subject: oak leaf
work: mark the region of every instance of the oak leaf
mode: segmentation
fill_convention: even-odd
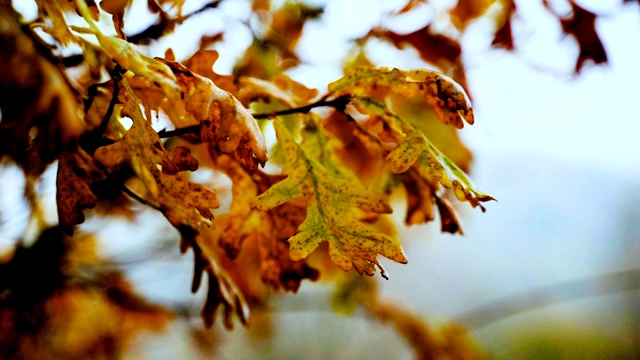
[[[124,69],[129,70],[135,74],[160,87],[167,98],[171,100],[180,98],[180,92],[179,87],[173,74],[167,65],[145,55],[134,45],[122,39],[106,35],[100,30],[91,17],[84,1],[77,1],[79,10],[91,28],[72,26],[71,29],[82,34],[87,34],[94,35],[105,54]]]
[[[380,38],[385,38],[391,41],[397,49],[403,49],[404,45],[408,44],[414,47],[419,53],[421,58],[427,62],[436,66],[443,72],[451,77],[465,88],[467,88],[465,70],[462,60],[462,47],[458,41],[445,35],[434,32],[430,24],[409,34],[402,34],[391,31],[372,30],[368,36],[372,36]]]
[[[384,68],[357,68],[350,71],[342,78],[328,85],[329,94],[335,98],[345,95],[354,96],[373,96],[379,99],[383,99],[391,92],[408,97],[422,96],[426,102],[436,113],[445,124],[451,124],[458,128],[463,128],[463,120],[470,124],[474,124],[474,116],[470,101],[463,88],[450,78],[437,72],[423,69],[408,71],[404,71],[397,69],[389,69]]]
[[[73,234],[73,226],[84,222],[85,218],[82,209],[92,208],[97,204],[98,199],[90,187],[96,182],[104,180],[105,176],[95,165],[90,155],[85,152],[82,148],[78,147],[75,152],[66,151],[62,152],[59,159],[57,176],[56,181],[56,198],[58,217],[59,223],[63,231],[68,235]]]
[[[380,254],[397,262],[406,263],[406,258],[398,241],[373,229],[358,221],[354,213],[357,208],[367,211],[382,213],[391,212],[391,208],[377,192],[362,185],[354,178],[341,178],[335,169],[325,167],[322,160],[314,159],[307,150],[315,146],[301,145],[296,142],[284,125],[281,119],[277,119],[274,124],[278,139],[282,144],[287,159],[283,171],[288,177],[275,185],[251,202],[251,207],[263,210],[268,210],[301,197],[307,202],[306,220],[299,227],[299,233],[289,239],[291,259],[296,260],[304,259],[325,241],[329,242],[329,253],[333,261],[345,271],[353,267],[361,274],[373,275],[376,265],[380,270],[385,278],[386,274],[376,258]]]
[[[213,154],[227,154],[243,161],[248,168],[255,169],[259,165],[264,165],[267,159],[265,142],[261,131],[253,117],[237,98],[230,93],[217,87],[213,81],[206,77],[198,75],[178,62],[157,58],[155,60],[169,69],[180,94],[178,99],[167,101],[166,96],[152,85],[137,78],[131,79],[132,86],[150,116],[150,110],[162,110],[177,128],[197,127],[201,141],[208,143]],[[200,68],[206,72],[206,61],[212,61],[211,57],[207,59],[200,59],[205,63],[200,63]],[[210,68],[208,72],[213,73]]]
[[[237,314],[243,323],[247,323],[248,309],[244,300],[232,281],[215,261],[213,253],[205,246],[198,242],[198,235],[202,229],[211,225],[213,216],[211,209],[219,207],[219,202],[214,192],[201,185],[183,180],[178,173],[185,170],[196,170],[198,163],[187,148],[181,147],[165,150],[157,134],[143,115],[133,92],[125,80],[119,79],[118,85],[124,92],[125,101],[120,113],[132,119],[133,123],[122,139],[113,144],[97,148],[93,159],[111,173],[117,173],[127,165],[144,184],[158,209],[162,211],[171,224],[179,230],[182,236],[181,249],[184,253],[190,246],[194,252],[194,275],[192,287],[193,292],[198,291],[204,271],[208,274],[209,285],[207,298],[201,316],[208,327],[212,325],[217,308],[222,305],[225,312],[225,326],[232,327],[231,314]]]
[[[388,109],[382,101],[365,97],[352,99],[352,102],[366,113],[377,116],[391,128],[395,134],[398,144],[387,156],[391,164],[391,170],[395,173],[403,173],[410,169],[415,163],[422,176],[430,181],[438,183],[444,187],[452,190],[456,198],[461,201],[467,201],[474,207],[479,206],[484,210],[480,202],[494,200],[491,196],[477,191],[468,176],[454,163],[450,160],[427,139],[422,132],[406,122]]]
[[[131,89],[125,80],[120,80],[117,85],[124,89],[126,99],[121,111],[122,116],[129,116],[133,121],[131,128],[127,131],[122,139],[110,145],[98,148],[94,155],[94,161],[112,173],[122,169],[123,165],[128,165],[141,180],[169,221],[177,228],[185,226],[195,229],[210,224],[210,220],[213,216],[210,209],[219,207],[219,203],[214,193],[210,190],[201,185],[190,183],[184,180],[176,174],[181,171],[188,170],[193,171],[197,169],[197,162],[189,153],[188,149],[180,147],[165,151],[157,134],[143,116],[138,103]]]
[[[250,201],[257,196],[259,192],[264,192],[276,182],[283,178],[279,175],[268,175],[258,171],[251,174],[234,159],[224,155],[214,159],[215,168],[225,173],[233,181],[232,192],[232,201],[228,213],[216,217],[215,222],[216,228],[213,233],[213,241],[218,242],[229,258],[236,259],[240,254],[242,246],[245,241],[254,242],[253,249],[257,245],[260,262],[259,273],[263,282],[273,288],[296,292],[302,280],[307,279],[316,280],[319,275],[318,271],[309,266],[305,260],[293,261],[289,254],[289,245],[285,240],[294,235],[298,226],[304,221],[305,209],[294,204],[285,204],[265,212],[251,209]]]

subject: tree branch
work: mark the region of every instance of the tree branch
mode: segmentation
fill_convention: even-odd
[[[157,205],[145,199],[136,194],[128,188],[127,189],[126,185],[122,184],[121,186],[121,190],[126,194],[144,205],[148,206],[159,211],[162,211],[160,207]]]
[[[254,119],[270,119],[279,116],[301,113],[305,114],[317,107],[329,106],[339,110],[344,109],[350,100],[350,95],[345,95],[328,101],[326,96],[315,102],[304,106],[267,113],[253,114]],[[158,132],[159,138],[165,138],[189,134],[199,134],[200,128],[200,124],[168,131],[164,129]]]

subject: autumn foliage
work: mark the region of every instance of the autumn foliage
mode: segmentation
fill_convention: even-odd
[[[226,328],[232,328],[235,320],[248,325],[251,307],[265,302],[271,290],[297,291],[303,279],[334,282],[346,309],[350,303],[363,305],[375,319],[393,324],[424,357],[472,354],[458,330],[437,341],[427,326],[405,311],[377,299],[374,281],[333,270],[354,270],[359,274],[388,276],[377,255],[405,264],[408,259],[389,219],[393,203],[403,200],[406,226],[439,220],[443,232],[463,234],[455,211],[461,202],[484,211],[483,203],[494,199],[475,187],[466,173],[472,157],[457,137],[456,130],[475,121],[466,86],[461,47],[457,40],[437,32],[428,25],[405,35],[377,27],[353,43],[359,54],[346,61],[342,78],[332,80],[324,92],[308,88],[285,75],[286,70],[301,64],[294,48],[307,20],[320,17],[323,10],[290,1],[277,8],[264,1],[253,1],[253,12],[270,11],[271,22],[253,41],[231,75],[218,74],[212,69],[220,54],[212,49],[226,34],[203,35],[196,53],[178,60],[170,49],[161,57],[148,57],[145,45],[166,36],[193,17],[216,9],[222,1],[210,1],[191,13],[182,11],[183,1],[147,0],[147,8],[157,22],[140,34],[126,34],[124,23],[132,1],[37,0],[38,18],[26,23],[8,0],[0,2],[0,88],[0,152],[4,164],[18,164],[27,179],[25,192],[32,214],[31,225],[39,235],[34,247],[18,246],[0,267],[0,333],[12,336],[0,336],[0,357],[48,357],[52,353],[91,357],[98,353],[117,354],[135,332],[144,328],[157,329],[177,315],[170,308],[152,304],[139,296],[118,271],[79,270],[100,258],[91,247],[95,239],[80,226],[87,218],[118,217],[131,222],[140,211],[134,202],[161,212],[179,234],[181,251],[193,253],[193,293],[205,283],[207,295],[201,313],[205,326],[213,326],[219,308]],[[493,6],[501,6],[493,46],[514,49],[510,22],[517,9],[513,1],[459,1],[449,14],[459,32]],[[400,47],[413,46],[423,60],[440,70],[405,70],[372,66],[360,45],[374,37]],[[587,58],[604,63],[607,57],[593,27],[594,15],[572,2],[573,18],[558,17],[565,32],[576,37],[581,49],[575,71],[580,70]],[[57,224],[47,224],[33,186],[49,166],[57,166],[56,188]],[[191,174],[204,168],[228,178],[231,187],[219,199],[218,184],[191,180]],[[76,325],[67,337],[54,337],[63,316]],[[411,1],[395,15],[411,12],[424,1]],[[94,327],[104,316],[120,320]],[[81,322],[93,330],[81,333]],[[108,18],[114,29],[103,27]],[[82,312],[91,306],[97,314]]]

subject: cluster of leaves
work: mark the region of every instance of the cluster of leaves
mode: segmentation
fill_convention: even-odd
[[[232,328],[234,315],[247,324],[250,306],[265,303],[270,288],[296,292],[304,279],[343,279],[330,269],[333,263],[345,271],[353,268],[360,274],[388,276],[377,259],[378,254],[402,264],[408,260],[388,220],[391,198],[403,193],[406,203],[406,225],[422,224],[440,218],[442,232],[463,233],[451,201],[458,200],[484,210],[482,203],[494,198],[477,190],[466,175],[472,157],[456,136],[456,130],[475,121],[467,94],[459,42],[426,27],[407,35],[373,28],[365,38],[354,40],[354,47],[371,37],[385,38],[400,48],[405,42],[415,47],[424,59],[454,78],[429,70],[404,70],[372,67],[363,53],[348,63],[342,78],[331,83],[323,96],[284,75],[286,70],[301,64],[294,48],[307,21],[321,16],[323,10],[290,1],[275,9],[268,1],[253,1],[253,12],[271,12],[271,24],[258,33],[231,75],[219,75],[212,70],[219,53],[211,49],[225,34],[202,36],[198,52],[178,62],[170,49],[163,58],[150,58],[137,46],[164,37],[193,16],[216,8],[222,1],[207,2],[194,12],[183,14],[181,0],[147,0],[148,9],[158,21],[139,34],[127,34],[123,23],[132,1],[114,0],[36,0],[39,18],[26,24],[7,0],[0,1],[0,63],[5,71],[0,73],[1,96],[0,156],[20,166],[28,179],[25,194],[33,194],[33,185],[49,165],[57,162],[56,199],[59,225],[42,232],[38,244],[52,236],[58,243],[71,244],[86,236],[75,227],[89,216],[124,214],[135,216],[130,199],[160,211],[181,235],[180,250],[194,252],[193,293],[199,289],[205,272],[208,280],[207,299],[201,314],[206,326],[213,325],[218,307],[222,307],[225,327]],[[587,58],[607,60],[595,31],[583,40],[590,13],[573,3],[574,20],[561,19],[564,30],[577,37],[582,49],[576,72]],[[413,340],[415,323],[402,311],[379,305],[373,290],[365,297],[356,297],[378,320],[396,322],[409,341],[424,345],[427,337]],[[224,209],[212,188],[190,180],[189,173],[204,167],[226,175],[232,182],[230,207]],[[460,31],[497,1],[460,1],[451,11],[452,22]],[[504,0],[504,23],[497,32],[494,44],[513,49],[509,22],[516,9],[512,1]],[[59,276],[56,287],[37,296],[39,307],[57,299],[55,294],[84,291],[86,287],[70,287],[71,276]],[[1,284],[14,303],[23,295],[22,282],[41,283],[31,279]],[[1,275],[28,267],[17,251]],[[113,19],[115,37],[96,24],[106,14]],[[127,299],[137,299],[121,278],[109,288],[126,288]],[[34,216],[41,216],[37,196],[28,196]],[[173,128],[155,131],[153,120],[167,120]],[[425,1],[412,1],[400,12],[409,12]],[[445,347],[432,347],[416,346],[424,355]],[[269,143],[262,134],[273,130],[277,141]],[[161,319],[167,318],[161,309],[152,310]],[[310,110],[322,107],[330,110],[316,113]],[[17,320],[19,313],[2,313]],[[268,160],[274,170],[263,168]],[[52,262],[58,264],[64,252]]]

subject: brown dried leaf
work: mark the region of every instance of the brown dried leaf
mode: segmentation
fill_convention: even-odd
[[[495,34],[491,44],[492,46],[505,49],[510,51],[514,49],[513,41],[511,23],[512,18],[514,15],[516,10],[516,6],[513,0],[501,0],[504,8],[503,20],[502,24],[498,29]]]
[[[286,204],[267,212],[255,211],[250,208],[250,201],[257,196],[259,191],[264,192],[274,183],[281,179],[281,176],[268,175],[260,172],[249,174],[238,162],[227,156],[221,156],[215,159],[215,167],[229,176],[233,183],[232,192],[232,201],[229,213],[216,217],[216,228],[213,241],[217,241],[229,258],[235,259],[239,256],[242,245],[245,241],[257,242],[260,261],[260,276],[263,282],[275,289],[281,288],[287,291],[297,291],[302,280],[307,279],[316,280],[319,274],[317,270],[310,267],[305,260],[299,261],[293,261],[289,254],[289,246],[285,239],[295,235],[297,227],[304,221],[305,208],[289,204]]]
[[[463,30],[469,22],[483,15],[485,12],[496,0],[458,0],[457,4],[450,12],[452,22],[457,28]]]
[[[90,188],[94,183],[104,180],[105,176],[95,165],[92,158],[85,151],[78,147],[75,152],[66,151],[61,153],[58,168],[56,183],[56,199],[59,223],[63,231],[68,235],[73,235],[73,226],[84,222],[85,218],[82,209],[92,208],[97,204],[98,199]]]
[[[298,226],[304,221],[306,209],[291,203],[282,205],[267,212],[267,227],[263,229],[259,237],[259,246],[261,263],[260,268],[261,280],[275,289],[281,288],[286,291],[297,292],[301,283],[305,278],[315,282],[319,277],[319,271],[309,266],[306,259],[295,261],[290,257],[290,245],[286,240],[294,235]]]
[[[196,242],[196,234],[191,229],[183,228],[181,232],[182,236],[180,246],[181,252],[185,252],[191,247],[194,254],[194,268],[192,285],[191,289],[193,293],[197,293],[202,281],[202,275],[206,272],[208,279],[208,286],[207,295],[201,315],[206,327],[210,327],[213,325],[218,308],[222,305],[224,310],[223,316],[224,326],[228,329],[233,329],[232,315],[236,314],[242,323],[247,325],[249,317],[249,309],[246,301],[231,277],[223,269],[215,259],[214,255],[206,245],[202,246]]]
[[[561,18],[560,20],[563,30],[566,34],[571,35],[575,38],[578,43],[580,50],[575,69],[576,74],[580,72],[583,67],[586,60],[591,59],[596,64],[606,63],[608,60],[606,52],[597,32],[595,26],[596,15],[581,7],[573,1],[570,1],[572,7],[573,13],[570,18]]]
[[[213,81],[216,86],[235,95],[238,93],[238,89],[235,83],[235,77],[228,75],[219,75],[213,71],[213,67],[219,56],[218,52],[214,50],[203,50],[201,49],[195,53],[192,57],[185,62],[185,66],[193,72],[197,74],[205,77]]]

